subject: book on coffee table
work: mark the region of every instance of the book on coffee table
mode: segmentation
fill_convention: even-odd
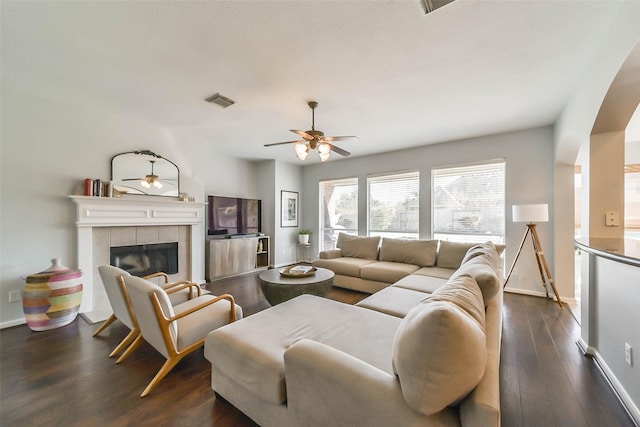
[[[311,266],[298,265],[289,269],[289,274],[305,274],[312,270],[314,268]]]

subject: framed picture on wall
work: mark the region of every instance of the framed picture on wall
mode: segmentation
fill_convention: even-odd
[[[294,192],[282,190],[281,193],[281,227],[297,227],[298,225],[299,202],[298,197],[298,192]]]

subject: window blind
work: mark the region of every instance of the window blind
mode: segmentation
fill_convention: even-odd
[[[372,177],[368,177],[368,235],[373,236],[379,235],[390,237],[418,238],[419,234],[419,171]]]
[[[320,183],[320,230],[321,237],[320,244],[320,250],[327,250],[335,248],[335,244],[339,232],[345,232],[349,234],[358,234],[358,178],[347,178],[345,179],[322,181]]]
[[[433,238],[471,242],[482,242],[490,240],[496,243],[504,243],[505,215],[505,160],[500,160],[479,164],[432,169],[432,228]]]

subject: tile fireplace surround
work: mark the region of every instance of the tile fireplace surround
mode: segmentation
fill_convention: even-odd
[[[69,196],[76,205],[77,250],[77,267],[83,271],[83,297],[80,309],[81,313],[89,314],[102,311],[109,306],[97,269],[102,252],[108,255],[110,246],[176,241],[179,245],[179,277],[171,277],[176,280],[183,279],[204,283],[204,248],[205,238],[204,209],[205,203],[195,202],[181,202],[171,198],[158,197],[130,198],[116,198],[76,196]]]

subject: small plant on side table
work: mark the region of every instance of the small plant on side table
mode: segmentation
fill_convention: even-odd
[[[309,243],[309,237],[311,233],[311,230],[307,229],[301,229],[299,232],[299,243],[301,244],[308,245]]]

